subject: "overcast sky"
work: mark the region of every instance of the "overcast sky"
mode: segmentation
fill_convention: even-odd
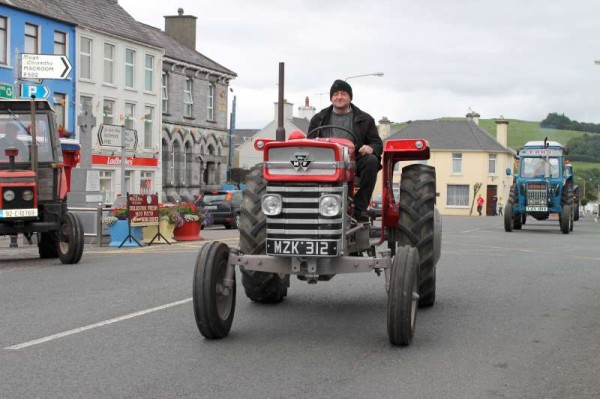
[[[353,103],[373,116],[377,122],[383,115],[395,122],[465,115],[470,107],[486,118],[503,117],[539,121],[550,112],[559,112],[579,121],[600,122],[600,66],[593,65],[600,57],[600,0],[561,1],[533,0],[462,0],[458,1],[436,0],[225,0],[215,1],[193,0],[118,0],[136,20],[164,29],[164,15],[176,15],[180,6],[187,15],[197,16],[197,51],[237,73],[238,77],[230,83],[237,96],[237,128],[261,128],[274,119],[274,104],[277,100],[278,63],[285,62],[285,98],[294,104],[295,114],[307,95],[318,110],[329,105],[329,88],[335,79],[383,71],[384,77],[370,76],[350,79],[354,94]]]

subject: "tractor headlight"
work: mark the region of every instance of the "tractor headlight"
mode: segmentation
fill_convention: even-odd
[[[263,213],[267,216],[275,216],[280,214],[282,210],[282,199],[280,195],[276,194],[265,194],[262,199],[262,209]]]
[[[324,195],[320,197],[319,206],[319,211],[322,216],[330,217],[339,215],[341,208],[341,197],[336,195]]]
[[[34,195],[32,190],[25,190],[22,194],[22,196],[23,200],[27,201],[31,201],[33,199]]]
[[[7,191],[4,191],[3,197],[5,201],[9,202],[15,199],[15,195],[14,191],[10,190],[5,190]]]

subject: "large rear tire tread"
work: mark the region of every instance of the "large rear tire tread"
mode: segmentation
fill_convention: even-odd
[[[196,323],[201,334],[208,339],[221,339],[227,336],[231,328],[235,312],[236,292],[235,272],[233,276],[233,286],[228,295],[223,294],[223,280],[225,279],[228,266],[229,248],[226,244],[218,242],[211,242],[203,246],[199,252],[195,263],[193,286],[193,306]]]
[[[419,273],[420,277],[419,284],[419,307],[429,307],[434,305],[436,289],[436,267],[435,250],[439,250],[434,247],[434,217],[436,197],[436,173],[434,167],[418,164],[405,166],[402,171],[399,203],[400,217],[397,229],[397,244],[401,246],[408,245],[414,247],[418,250],[420,262]]]
[[[240,239],[240,251],[245,254],[264,254],[266,246],[266,218],[262,211],[261,201],[267,185],[262,173],[261,166],[255,168],[247,175],[246,187],[243,193],[243,199],[240,209],[239,225]],[[240,266],[242,274],[242,283],[246,295],[250,300],[260,303],[280,303],[287,295],[287,289],[289,285],[289,275],[251,271]]]

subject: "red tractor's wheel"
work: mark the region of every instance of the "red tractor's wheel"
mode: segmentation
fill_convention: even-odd
[[[413,337],[416,325],[419,297],[418,291],[419,271],[419,255],[416,248],[408,246],[402,246],[398,251],[394,257],[390,274],[390,280],[387,307],[387,324],[388,336],[391,343],[395,345],[406,346],[410,344]]]
[[[54,258],[58,258],[58,239],[56,231],[52,231],[50,232],[46,232],[38,233],[38,251],[41,259]]]
[[[436,284],[436,264],[439,258],[441,249],[441,218],[436,213],[436,177],[435,168],[425,165],[413,164],[403,168],[402,172],[400,192],[400,217],[396,231],[399,245],[408,245],[414,247],[418,250],[420,262],[419,273],[420,277],[419,286],[419,306],[424,307],[433,306],[435,302]]]
[[[58,235],[58,256],[63,264],[74,264],[79,262],[82,256],[84,245],[84,231],[83,226],[79,218],[75,215],[71,213],[65,213],[61,219]]]
[[[240,233],[240,250],[245,254],[264,254],[266,238],[266,218],[262,211],[262,197],[266,192],[266,184],[260,167],[256,167],[247,175],[246,187],[243,194],[243,200],[240,207],[240,215],[238,228]],[[253,271],[240,267],[242,274],[242,284],[247,297],[253,301],[260,303],[280,303],[287,295],[287,289],[289,285],[289,275],[282,274]]]
[[[201,334],[208,339],[221,339],[228,335],[232,324],[235,311],[236,290],[235,273],[233,273],[233,284],[231,289],[226,287],[225,282],[228,267],[229,248],[226,244],[218,242],[212,242],[204,245],[198,254],[194,271],[193,288],[193,306],[196,323]]]

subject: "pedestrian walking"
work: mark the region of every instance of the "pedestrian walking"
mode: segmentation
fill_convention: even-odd
[[[482,216],[482,213],[483,205],[485,201],[482,197],[481,194],[479,194],[477,200],[477,210],[479,214],[479,216]]]
[[[498,214],[499,216],[503,216],[503,204],[502,197],[500,197],[498,201]]]
[[[491,206],[492,216],[497,216],[497,204],[498,198],[495,194],[492,198],[491,202]]]

